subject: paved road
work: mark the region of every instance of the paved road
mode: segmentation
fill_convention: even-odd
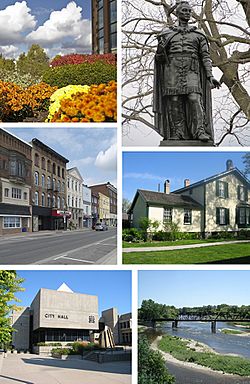
[[[100,364],[92,361],[76,360],[60,360],[47,357],[43,357],[36,355],[27,355],[29,354],[15,355],[9,354],[2,360],[2,368],[0,363],[0,384],[77,384],[131,384],[130,366],[130,362],[120,362]]]
[[[111,228],[107,231],[103,232],[90,230],[76,231],[70,231],[58,233],[53,232],[26,234],[26,236],[20,235],[13,237],[0,237],[0,264],[7,264],[11,265],[16,264],[44,264],[48,265],[55,264],[59,265],[72,264],[84,265],[103,264],[116,264],[116,253],[117,241],[116,228]]]

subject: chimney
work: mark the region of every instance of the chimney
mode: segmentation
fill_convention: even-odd
[[[170,181],[169,180],[165,180],[164,185],[164,192],[165,194],[169,194],[170,192]]]
[[[228,161],[227,159],[226,166],[226,170],[228,171],[234,168],[233,161],[229,159]]]
[[[190,186],[190,179],[185,179],[184,182],[184,187],[186,187]]]

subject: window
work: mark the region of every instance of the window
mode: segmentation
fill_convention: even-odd
[[[72,197],[72,207],[74,207],[74,197]]]
[[[51,179],[49,175],[47,178],[47,188],[50,189],[51,189]]]
[[[248,191],[246,187],[244,186],[238,186],[238,198],[241,202],[242,201],[246,202],[248,199]]]
[[[164,221],[169,223],[170,222],[172,222],[172,209],[170,208],[164,208],[163,218],[163,222]]]
[[[228,183],[218,180],[216,182],[216,196],[223,198],[227,198],[229,197],[228,192]]]
[[[42,169],[46,169],[45,165],[46,161],[45,163],[45,159],[43,156],[41,160],[42,164]]]
[[[42,178],[42,187],[45,188],[45,176],[43,173]]]
[[[47,199],[47,206],[50,207],[51,207],[51,198],[50,194],[48,194]]]
[[[61,190],[61,183],[58,179],[57,184],[57,189],[59,193]]]
[[[89,316],[89,323],[95,323],[95,316],[91,316],[93,315]]]
[[[39,156],[36,152],[35,157],[35,166],[39,167]]]
[[[39,184],[39,174],[40,173],[36,172],[34,174],[34,182],[37,187]]]
[[[34,197],[34,203],[37,207],[39,204],[39,196],[37,191],[36,190]]]
[[[76,197],[75,202],[76,209],[78,206],[78,199]]]
[[[51,163],[49,159],[47,162],[47,171],[50,172],[51,172]]]
[[[225,208],[216,208],[216,224],[221,225],[228,225],[229,223],[229,209]]]
[[[60,209],[61,207],[61,200],[59,196],[58,195],[57,202],[57,208]]]
[[[64,180],[65,176],[65,171],[63,167],[62,169],[62,177]]]
[[[41,201],[43,208],[45,205],[45,195],[46,194],[42,193],[42,201]]]
[[[70,205],[70,196],[68,196],[68,208]]]
[[[75,191],[79,190],[78,189],[78,184],[76,180],[75,185]]]
[[[52,202],[52,207],[55,208],[56,204],[56,200],[55,195],[53,195]]]
[[[53,191],[56,190],[56,182],[55,178],[53,178],[52,187]]]
[[[246,227],[250,226],[250,208],[248,207],[241,207],[237,209],[236,214],[236,223],[237,223],[239,227]]]
[[[57,164],[53,163],[53,174],[56,174],[56,165]]]
[[[68,190],[70,187],[70,180],[69,179],[67,180]]]
[[[60,170],[60,166],[58,166],[57,169],[57,176],[61,177],[60,176],[60,172],[61,174]]]
[[[4,217],[3,227],[6,228],[21,228],[21,218],[19,217]]]
[[[62,182],[62,193],[66,192],[65,191],[65,184],[66,183]]]
[[[192,224],[192,210],[190,209],[184,209],[184,224]]]
[[[12,198],[21,199],[21,189],[16,188],[12,188]]]
[[[62,209],[65,209],[65,200],[62,196]]]
[[[27,200],[28,196],[27,192],[24,192],[23,195],[24,200]]]
[[[9,197],[9,190],[10,189],[6,188],[4,190],[4,195],[5,197]]]

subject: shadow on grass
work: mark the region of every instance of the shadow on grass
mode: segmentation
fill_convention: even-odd
[[[250,264],[250,256],[242,256],[244,257],[233,258],[220,260],[208,262],[202,263],[195,263],[198,264]]]
[[[131,374],[131,365],[129,361],[111,362],[100,364],[96,362],[85,360],[62,360],[50,358],[33,358],[29,359],[25,358],[22,358],[23,362],[27,364],[54,367],[59,368],[73,369],[89,371],[104,372],[118,374]]]

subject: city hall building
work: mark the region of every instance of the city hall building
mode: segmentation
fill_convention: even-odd
[[[58,342],[65,343],[77,341],[90,341],[90,337],[91,333],[96,332],[99,328],[98,303],[98,297],[86,294],[72,292],[64,283],[58,290],[54,290],[41,288],[35,297],[30,306],[13,312],[12,317],[12,326],[15,330],[13,333],[13,338],[12,343],[15,349],[20,350],[32,350],[34,345],[38,343],[49,343]]]

